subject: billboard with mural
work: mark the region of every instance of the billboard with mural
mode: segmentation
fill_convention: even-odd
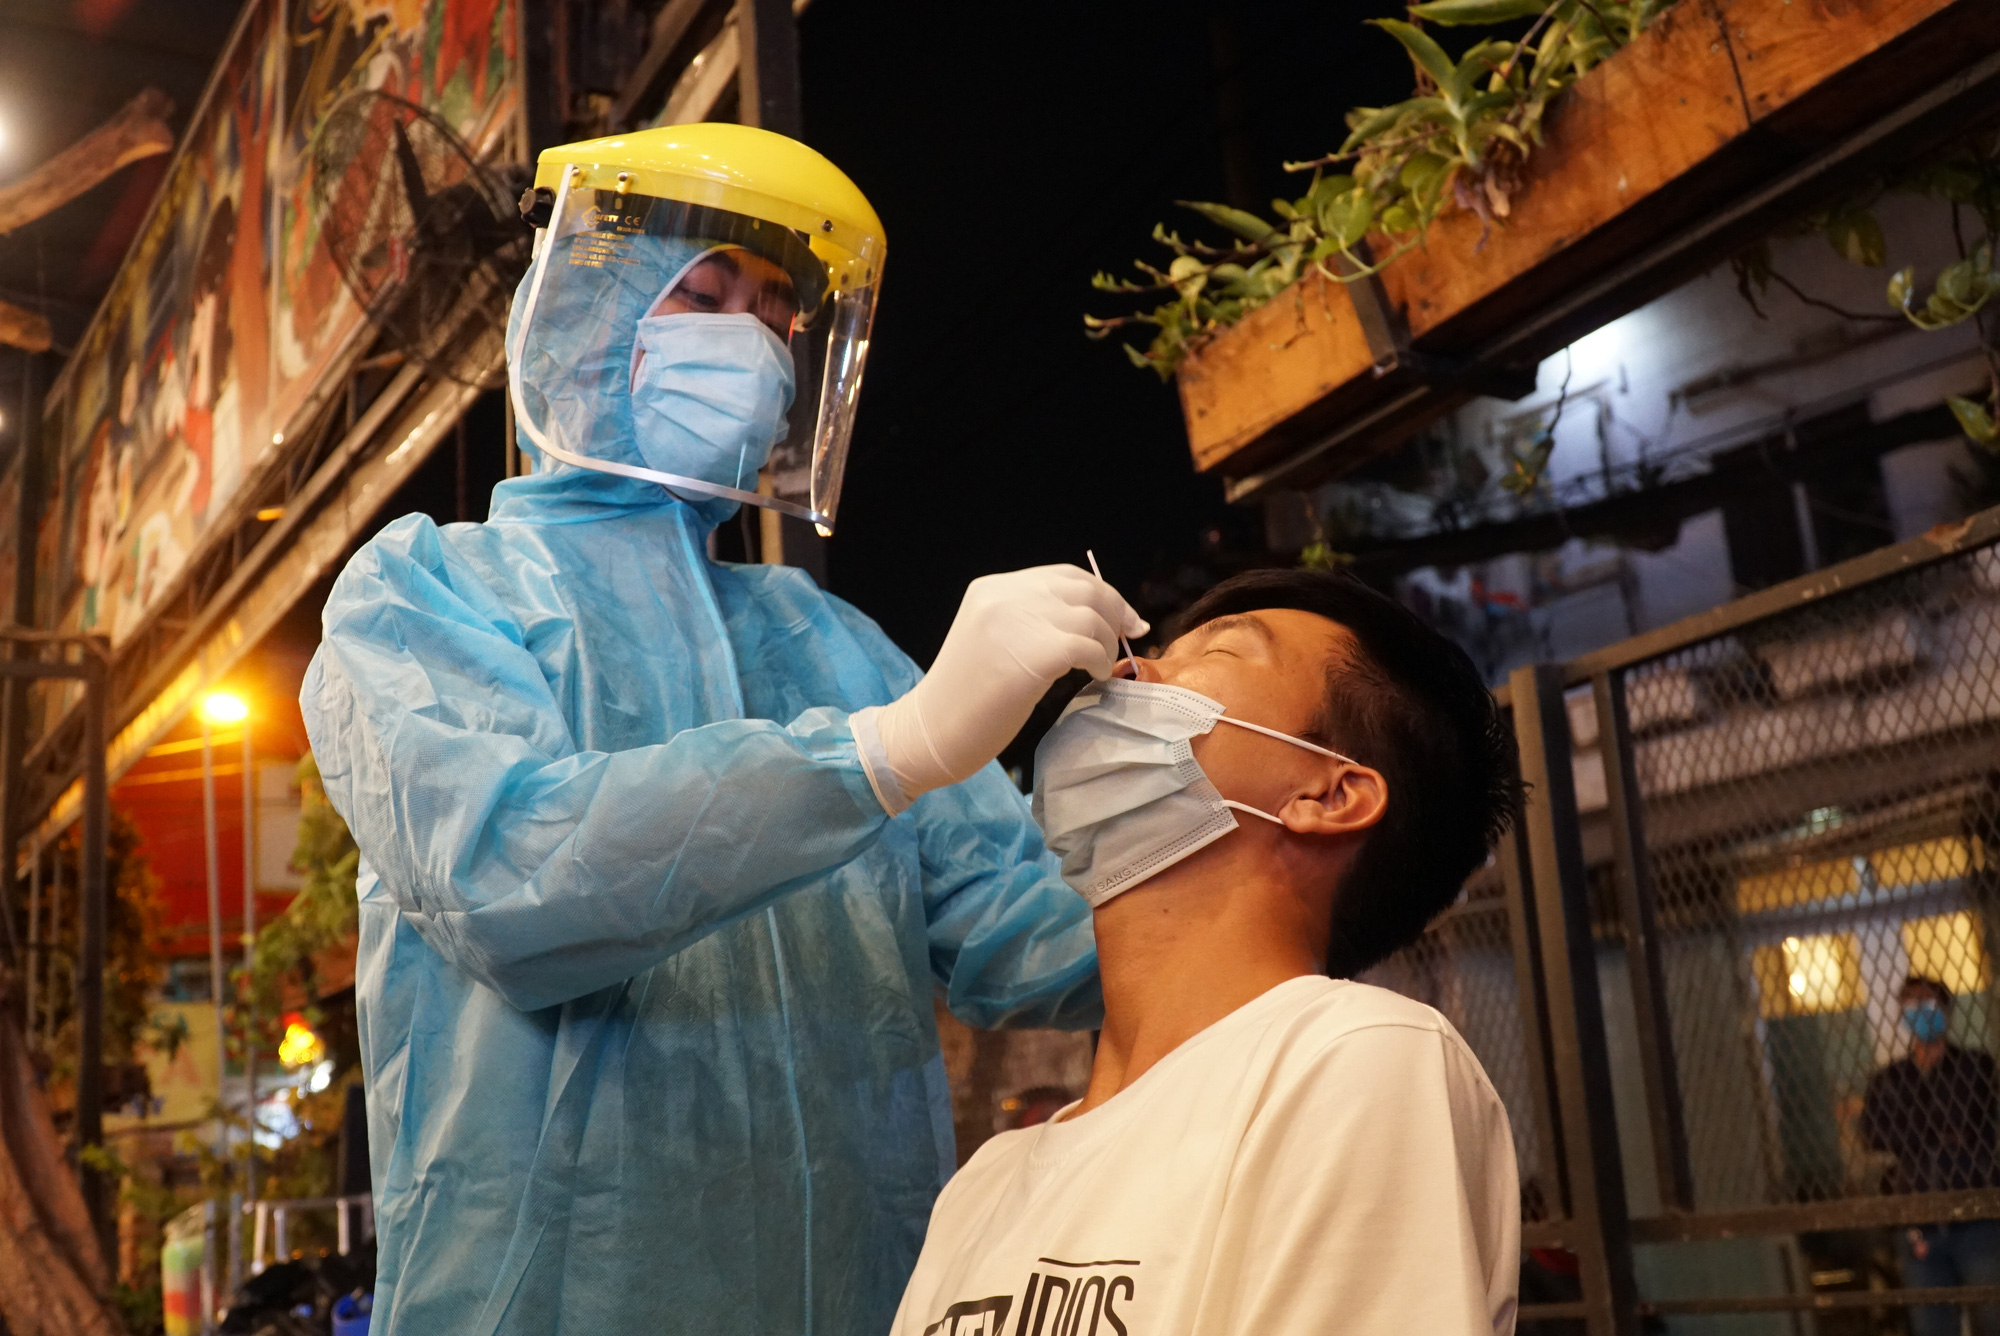
[[[284,449],[284,434],[327,377],[353,352],[365,321],[320,238],[313,211],[309,143],[319,120],[338,99],[356,88],[379,88],[432,109],[482,157],[497,154],[508,140],[519,108],[517,0],[251,0],[205,101],[194,116],[148,220],[50,401],[44,476],[51,480],[38,545],[36,620],[62,630],[99,630],[121,644],[155,610],[188,561],[236,512],[241,486]]]

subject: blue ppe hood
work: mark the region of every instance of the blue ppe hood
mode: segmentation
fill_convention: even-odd
[[[592,234],[580,233],[556,239],[548,263],[551,279],[545,281],[524,338],[521,324],[534,269],[523,276],[511,307],[507,332],[508,374],[519,387],[526,410],[544,430],[557,432],[556,445],[590,457],[632,466],[649,467],[635,440],[631,399],[631,374],[638,324],[668,281],[714,245],[702,239],[637,236],[625,242],[627,264],[602,267],[577,262],[587,258],[577,250],[593,243]],[[598,474],[544,455],[525,432],[518,435],[520,446],[534,458],[536,475],[584,475],[608,479],[618,475]],[[712,528],[735,513],[740,502],[688,492],[681,497]],[[662,490],[658,483],[620,478],[638,489],[627,493],[636,501],[658,501]],[[571,269],[587,270],[588,278],[565,281]]]

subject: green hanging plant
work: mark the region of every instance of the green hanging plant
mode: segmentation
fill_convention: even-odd
[[[1178,202],[1233,235],[1227,245],[1207,245],[1156,225],[1152,239],[1173,253],[1165,269],[1137,260],[1140,281],[1100,272],[1091,279],[1095,290],[1123,295],[1163,297],[1153,308],[1123,316],[1084,316],[1087,336],[1100,339],[1131,326],[1154,331],[1145,346],[1122,344],[1131,362],[1169,379],[1189,352],[1313,272],[1346,283],[1373,273],[1420,243],[1435,219],[1454,207],[1477,214],[1488,227],[1508,217],[1552,99],[1636,36],[1673,0],[1432,0],[1409,6],[1407,19],[1371,20],[1400,44],[1413,65],[1413,96],[1387,107],[1355,109],[1345,116],[1349,133],[1336,151],[1318,159],[1284,164],[1288,171],[1313,173],[1305,195],[1271,201],[1275,220],[1215,202]],[[1423,26],[1482,26],[1533,20],[1520,40],[1483,39],[1453,58]]]
[[[2000,138],[1987,133],[1954,145],[1903,173],[1873,182],[1851,196],[1806,217],[1780,232],[1779,236],[1821,235],[1840,256],[1863,267],[1886,267],[1890,262],[1888,242],[1874,211],[1887,196],[1916,196],[1947,207],[1959,258],[1943,267],[1926,286],[1913,265],[1898,266],[1888,281],[1885,295],[1891,315],[1849,311],[1804,291],[1775,268],[1769,239],[1754,245],[1733,259],[1740,292],[1760,314],[1759,299],[1774,282],[1804,302],[1855,321],[1903,320],[1923,331],[1938,331],[1974,321],[1988,366],[1988,389],[1984,400],[1955,395],[1946,400],[1965,436],[1976,445],[2000,454],[2000,340],[1990,326],[1993,298],[2000,293],[2000,269],[1996,269],[1995,254],[2000,247]],[[1968,234],[1967,221],[1977,222],[1978,233]]]

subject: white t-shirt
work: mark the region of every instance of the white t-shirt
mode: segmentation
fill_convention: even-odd
[[[893,1329],[895,1336],[1480,1336],[1513,1331],[1520,1260],[1517,1168],[1506,1114],[1475,1057],[1435,1010],[1379,987],[1304,976],[1277,986],[1189,1039],[1098,1109],[992,1138],[944,1188]]]

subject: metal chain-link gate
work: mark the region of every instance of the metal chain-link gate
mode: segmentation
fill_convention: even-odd
[[[1768,1312],[1785,1332],[1899,1331],[1900,1312],[1947,1314],[1999,1300],[2000,1245],[2000,992],[1993,979],[2000,929],[2000,509],[1569,662],[1519,670],[1502,693],[1514,715],[1530,795],[1515,834],[1424,938],[1366,976],[1439,1008],[1479,1055],[1512,1117],[1524,1194],[1524,1330],[1637,1332],[1661,1318]]]

